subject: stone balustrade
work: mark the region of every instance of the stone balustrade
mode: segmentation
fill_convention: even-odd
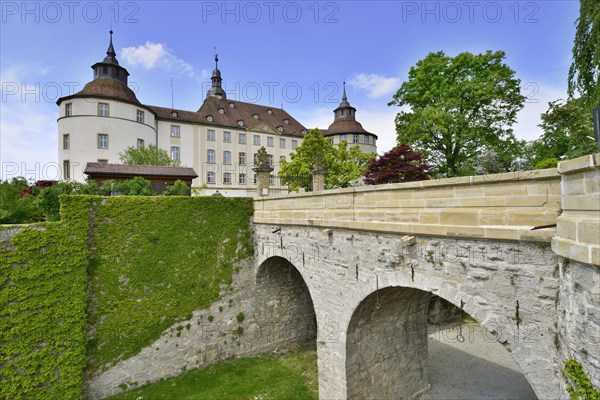
[[[255,198],[254,222],[261,224],[304,225],[421,235],[549,242],[557,231],[552,227],[533,230],[531,228],[555,224],[560,211],[561,191],[561,178],[556,169],[546,169],[489,175],[452,178],[425,181],[329,190],[318,193],[298,193],[277,197]]]

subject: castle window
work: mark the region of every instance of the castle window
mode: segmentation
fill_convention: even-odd
[[[285,118],[283,122],[287,125],[289,125],[289,119],[286,118],[286,120]]]
[[[246,144],[246,134],[244,133],[239,133],[238,140],[239,144]]]
[[[281,148],[285,149],[286,147],[286,139],[282,138],[280,138],[280,148]]]
[[[242,173],[240,173],[239,176],[239,181],[238,179],[239,184],[245,184],[246,182],[246,174]]]
[[[267,146],[270,147],[274,147],[274,138],[269,136],[268,138],[267,136]]]
[[[231,173],[226,172],[226,173],[223,174],[223,184],[231,184]]]
[[[98,134],[98,138],[97,136],[98,142],[98,148],[101,149],[108,149],[108,134]]]
[[[171,125],[170,130],[170,136],[173,137],[180,137],[180,126],[175,125]]]
[[[280,158],[280,162],[285,161],[286,161],[286,157],[285,155],[281,155]]]
[[[245,165],[246,163],[246,153],[244,152],[240,152],[238,155],[238,159],[239,165]]]
[[[66,150],[70,148],[70,134],[64,134],[63,137],[63,149]]]
[[[307,132],[304,128],[301,132],[304,136]]]
[[[231,165],[231,152],[229,151],[224,151],[223,154],[223,164],[226,165]]]
[[[207,131],[207,140],[210,141],[214,141],[217,139],[215,139],[216,137],[215,130],[210,129],[208,130]]]
[[[99,159],[96,161],[100,164],[108,164],[108,160],[106,159]]]
[[[216,163],[215,162],[215,150],[211,149],[208,149],[207,152],[207,163],[212,164]]]
[[[172,111],[171,114],[172,117],[178,117],[178,115],[177,111]]]
[[[268,163],[270,167],[273,167],[274,165],[273,155],[272,154],[269,154],[267,155],[268,159]]]
[[[329,139],[331,144],[334,144],[334,137],[332,137]]]
[[[359,134],[353,134],[353,143],[359,143]]]
[[[272,115],[272,110],[270,109],[268,109],[267,112],[269,115]]]
[[[231,132],[225,131],[223,133],[223,142],[231,143]]]
[[[275,175],[271,174],[269,176],[269,184],[272,185],[274,184],[274,176]]]
[[[279,132],[283,132],[283,127],[282,126],[278,126],[277,129]]]
[[[256,120],[260,119],[259,118],[259,115],[257,114],[253,114],[253,118]]]
[[[210,171],[208,172],[207,173],[207,183],[210,184],[215,184],[215,173],[211,171]]]
[[[65,108],[65,115],[68,116],[72,116],[72,103],[66,103]]]
[[[291,146],[292,149],[296,149],[298,145],[298,141],[294,139],[292,139]]]
[[[136,115],[136,119],[138,123],[144,123],[144,112],[141,110],[137,110]]]
[[[237,122],[238,126],[242,127],[243,125],[244,127],[244,121],[242,120],[238,120]]]
[[[253,135],[253,144],[256,145],[260,146],[261,142],[260,140],[260,136],[258,135]]]
[[[180,159],[180,148],[177,146],[172,146],[170,150],[171,150],[171,159],[175,161],[179,161]]]
[[[140,149],[144,147],[144,140],[138,138],[137,141],[137,148]]]
[[[253,174],[253,183],[256,184],[257,184],[257,174]]]
[[[369,144],[370,142],[369,135],[364,135],[364,144]]]
[[[213,116],[211,115],[209,115],[206,117],[208,122],[213,122]]]
[[[235,106],[236,105],[232,102],[230,102],[229,105],[230,108],[234,108]]]
[[[104,117],[108,117],[109,115],[109,104],[105,103],[99,103],[98,106],[98,115]]]
[[[68,160],[64,160],[63,163],[63,178],[66,180],[70,179],[71,176],[70,171],[70,161]]]
[[[223,108],[219,108],[218,111],[220,114],[224,114],[225,110]]]
[[[107,66],[103,66],[103,74],[106,74],[104,75],[108,74],[108,70]]]
[[[341,136],[340,134],[340,144],[343,141],[347,141],[347,137],[346,134],[342,134]]]

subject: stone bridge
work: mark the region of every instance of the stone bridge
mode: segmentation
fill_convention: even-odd
[[[600,348],[600,154],[561,163],[556,169],[344,189],[255,199],[254,222],[255,257],[234,277],[234,292],[206,310],[196,312],[181,337],[165,336],[135,357],[120,363],[87,385],[92,398],[117,392],[119,383],[134,380],[148,382],[236,355],[256,354],[296,342],[317,338],[320,399],[387,399],[414,398],[428,391],[427,316],[431,295],[436,295],[465,310],[485,328],[486,340],[500,342],[513,358],[540,399],[567,398],[561,371],[566,359],[577,358],[596,387],[600,386],[600,360],[593,348]],[[230,332],[237,311],[227,309],[227,304],[241,304],[248,315],[243,341],[223,340],[215,323],[207,324],[202,314],[220,315],[224,332]]]

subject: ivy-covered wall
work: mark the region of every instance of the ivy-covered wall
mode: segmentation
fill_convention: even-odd
[[[0,226],[0,399],[80,399],[83,391],[83,372],[86,354],[86,292],[87,238],[89,199],[82,199],[76,204],[71,203],[63,209],[63,221],[22,226]]]
[[[135,354],[158,338],[163,330],[179,320],[188,319],[193,310],[208,307],[231,282],[234,263],[251,255],[250,230],[252,199],[201,197],[124,197],[66,196],[61,198],[62,221],[15,228],[3,227],[0,233],[0,398],[80,399],[83,395],[84,371],[89,376]]]
[[[250,217],[253,211],[251,199],[204,197],[128,197],[108,197],[94,210],[90,241],[89,286],[89,323],[88,372],[93,374],[135,354],[159,338],[161,333],[176,321],[190,318],[193,310],[205,308],[219,298],[220,291],[231,283],[233,263],[251,255],[250,230]]]

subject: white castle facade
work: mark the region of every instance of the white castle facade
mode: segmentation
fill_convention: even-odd
[[[227,99],[221,84],[222,80],[217,57],[210,90],[198,111],[189,111],[142,104],[127,84],[129,73],[118,63],[112,41],[112,30],[110,42],[105,59],[93,65],[94,79],[76,94],[60,98],[57,102],[59,109],[58,127],[59,157],[65,180],[85,181],[84,171],[87,162],[120,164],[120,153],[130,146],[142,146],[153,144],[168,151],[172,159],[179,161],[182,166],[192,167],[199,176],[192,182],[195,187],[206,185],[204,195],[218,191],[226,196],[253,196],[256,192],[256,178],[253,169],[255,156],[262,145],[266,148],[273,168],[273,181],[275,179],[281,159],[290,160],[290,155],[301,142],[308,129],[282,109]],[[355,109],[346,101],[345,89],[342,102],[335,112],[335,122],[323,133],[336,143],[346,139],[350,145],[358,144],[364,152],[376,152],[377,136],[364,130],[354,118]]]

